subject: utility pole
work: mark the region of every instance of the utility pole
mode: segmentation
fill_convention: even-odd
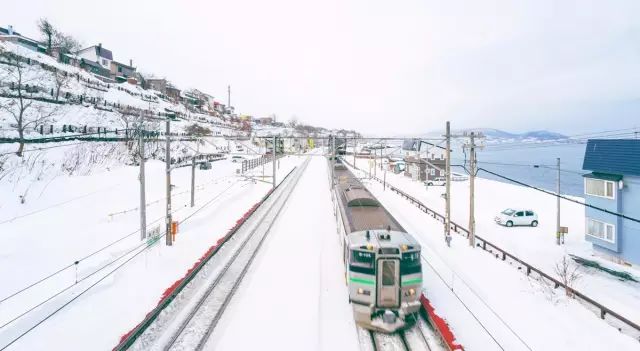
[[[195,207],[195,176],[196,160],[196,156],[195,154],[192,158],[191,181],[191,207]]]
[[[469,221],[469,245],[475,248],[475,179],[477,171],[477,167],[476,148],[480,147],[476,143],[476,138],[485,138],[481,133],[470,132],[469,139],[470,137],[470,142],[464,146],[470,150],[470,198]]]
[[[377,151],[378,150],[374,149],[374,160],[373,164],[374,178],[377,176]]]
[[[560,164],[560,158],[557,158],[557,224],[557,229],[556,234],[557,232],[556,238],[557,236],[557,245],[560,245],[560,237],[561,235],[560,230],[561,232],[560,223],[561,210],[560,206],[561,204],[560,193],[560,177],[561,173]]]
[[[273,142],[272,148],[273,164],[273,172],[272,177],[273,183],[273,187],[275,190],[276,184],[276,136],[273,136],[272,142]]]
[[[469,227],[469,245],[473,247],[475,246],[475,181],[476,166],[475,151],[475,133],[471,131],[470,136],[470,192]]]
[[[353,163],[354,169],[356,166],[356,156],[357,142],[357,138],[354,137],[354,141],[353,158]]]
[[[171,247],[172,243],[172,233],[171,228],[172,224],[171,207],[171,165],[170,142],[170,120],[171,119],[167,118],[166,123],[166,129],[165,133],[166,141],[166,152],[165,156],[166,164],[166,245]]]
[[[336,183],[335,178],[335,174],[336,154],[336,142],[335,137],[336,136],[332,135],[331,140],[331,146],[332,150],[331,153],[332,157],[331,168],[331,172],[332,178],[331,180],[332,188],[334,188]]]
[[[231,107],[231,88],[229,84],[228,87],[228,103],[227,105],[230,110]]]
[[[450,123],[448,120],[446,123],[446,159],[445,168],[446,184],[445,182],[446,190],[446,195],[445,202],[446,200],[445,213],[445,241],[449,242],[450,239],[451,219],[450,211],[451,207],[451,163],[450,159],[451,141]]]
[[[139,134],[139,142],[140,164],[140,228],[141,240],[144,240],[146,237],[146,205],[145,182],[145,157],[144,140],[143,115],[144,114],[140,113]]]

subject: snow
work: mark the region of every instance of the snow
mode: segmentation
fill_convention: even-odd
[[[140,250],[139,234],[135,232],[139,227],[137,167],[121,167],[108,171],[95,172],[87,176],[59,176],[50,182],[36,181],[30,186],[40,193],[37,198],[22,205],[12,197],[3,196],[1,229],[5,233],[0,251],[0,276],[4,278],[0,290],[0,299],[58,269],[128,234],[126,238],[105,250],[80,261],[77,271],[72,267],[39,285],[0,304],[0,326],[67,286],[71,287],[39,308],[10,324],[0,328],[0,348],[17,336]],[[172,247],[165,246],[163,237],[156,245],[134,258],[122,268],[11,346],[10,350],[56,349],[108,349],[116,345],[121,335],[136,325],[157,303],[163,291],[184,274],[191,265],[234,224],[237,219],[269,190],[271,185],[260,182],[255,183],[234,176],[238,164],[226,160],[214,162],[212,170],[196,170],[196,207],[189,207],[190,168],[178,168],[172,172],[174,220],[181,220],[200,210],[180,226],[176,242]],[[163,223],[164,201],[164,163],[150,160],[147,164],[147,221],[150,229]],[[279,176],[280,180],[299,161],[297,157],[285,157],[280,163]],[[1,182],[0,190],[4,194],[11,194],[13,183]],[[99,267],[107,267],[92,275]],[[5,221],[16,216],[23,217]]]
[[[335,220],[333,216],[325,157],[314,157],[276,222],[263,247],[250,268],[232,302],[210,339],[206,349],[235,350],[266,349],[291,350],[358,350],[358,342],[356,329],[348,299]]]
[[[569,234],[565,235],[565,244],[558,246],[555,239],[556,223],[556,198],[532,189],[482,178],[476,178],[475,210],[476,216],[476,230],[478,235],[552,276],[556,276],[555,266],[564,256],[571,254],[597,261],[604,266],[621,271],[627,271],[640,278],[640,271],[605,260],[593,255],[592,245],[584,239],[585,210],[583,205],[561,199],[561,225],[569,227]],[[590,269],[583,269],[582,273],[583,277],[577,281],[575,288],[595,300],[635,322],[640,324],[640,283],[622,281],[611,275]],[[424,185],[400,174],[387,173],[386,180],[392,185],[410,194],[435,211],[444,214],[445,201],[440,195],[445,192],[444,186],[432,186],[427,189]],[[517,207],[532,209],[539,215],[539,227],[515,227],[509,228],[495,224],[494,217],[503,210]],[[452,220],[468,229],[469,204],[469,181],[455,181],[451,183],[452,199]],[[358,160],[357,165],[362,168],[366,161]],[[454,236],[453,240],[465,240],[458,236]],[[382,177],[381,171],[377,169],[378,178]],[[583,202],[582,198],[568,197]]]
[[[406,230],[414,235],[423,247],[423,255],[429,263],[424,266],[424,288],[426,296],[432,301],[437,313],[447,320],[459,342],[467,349],[492,350],[545,350],[556,349],[579,350],[637,350],[639,345],[637,341],[613,328],[575,300],[566,298],[563,291],[540,283],[481,250],[469,247],[467,241],[458,235],[454,237],[450,249],[444,242],[443,225],[391,191],[384,191],[382,185],[374,181],[365,181],[366,185]],[[491,206],[501,208],[501,204],[491,204],[503,193],[514,195],[513,206],[519,206],[517,199],[534,199],[535,195],[523,195],[508,185],[480,180],[477,189],[484,192],[485,196],[478,196],[476,208],[487,213],[493,213]],[[454,184],[454,219],[464,223],[462,219],[455,216],[464,204],[458,195],[465,183]],[[436,200],[424,201],[428,206],[437,204]],[[390,177],[390,172],[386,177],[399,183],[397,178]],[[435,190],[429,189],[438,195],[443,188]],[[418,197],[420,193],[416,190],[410,193]],[[545,221],[546,215],[542,213],[541,225]],[[507,186],[501,192],[495,188]],[[492,185],[493,189],[482,189]]]

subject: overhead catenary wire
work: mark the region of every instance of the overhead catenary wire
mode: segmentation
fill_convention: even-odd
[[[0,348],[0,351],[4,350],[33,330],[74,301],[119,269],[143,252],[144,252],[155,245],[144,242],[121,255],[117,258],[106,264],[97,270],[82,278],[77,282],[82,282],[97,273],[144,246],[147,246],[134,254],[126,260],[85,289],[83,290],[61,306],[49,314],[5,345]],[[32,311],[68,290],[77,284],[77,283],[67,287],[16,317],[4,324],[0,328],[2,328]],[[222,192],[215,195],[214,199],[218,198],[232,186],[236,184],[236,182]],[[195,212],[209,205],[212,201],[208,201]],[[183,223],[193,216],[189,216],[180,223]]]
[[[51,273],[6,296],[0,299],[0,303],[4,302],[24,292],[65,271],[70,268],[75,266],[81,262],[86,260],[107,249],[139,232],[140,228],[135,230],[111,242],[94,251]],[[164,219],[164,215],[148,223],[147,228]],[[231,186],[229,186],[220,193],[216,194],[216,196],[220,196],[231,188]],[[185,208],[183,206],[172,211],[174,213]],[[236,184],[236,181],[232,186]]]

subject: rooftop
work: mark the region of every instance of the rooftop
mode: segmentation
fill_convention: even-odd
[[[592,139],[587,142],[583,166],[583,169],[598,173],[640,176],[640,139]]]

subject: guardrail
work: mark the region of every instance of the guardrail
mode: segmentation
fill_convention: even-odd
[[[272,154],[267,154],[269,155],[262,155],[261,157],[248,160],[243,160],[242,163],[242,174],[243,174],[248,171],[259,166],[270,162],[274,159]],[[284,155],[282,154],[277,154],[275,159],[281,159]]]
[[[537,274],[540,278],[545,279],[553,284],[554,288],[562,287],[583,303],[596,310],[602,320],[606,320],[620,331],[624,332],[640,341],[640,326],[632,321],[598,302],[579,291],[566,285],[560,281],[541,270],[478,235],[474,235],[477,241],[476,246],[504,261],[510,260],[522,266],[517,268],[520,270],[524,266],[527,277],[533,273]],[[445,223],[445,216],[430,208],[414,197],[388,183],[377,177],[373,176],[371,178],[381,183],[385,183],[387,188],[403,197],[427,214],[440,221]],[[451,230],[468,238],[469,230],[456,223],[451,221]],[[347,160],[343,159],[343,161],[353,168],[363,171],[359,168],[350,164]]]

